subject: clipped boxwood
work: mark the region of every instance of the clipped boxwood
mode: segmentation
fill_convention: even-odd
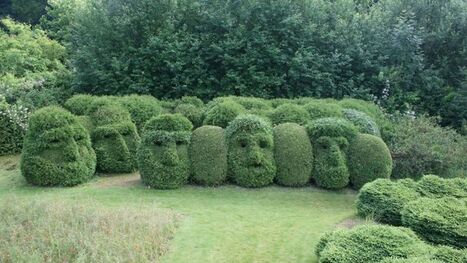
[[[433,198],[450,197],[448,196],[459,198],[467,198],[467,178],[461,178],[445,179],[435,175],[424,175],[417,183],[417,191],[423,196]]]
[[[175,100],[175,105],[177,106],[181,104],[189,104],[194,106],[198,108],[202,108],[204,107],[204,103],[202,100],[195,96],[184,96],[177,100]]]
[[[411,201],[415,200],[420,197],[420,194],[413,188],[408,187],[405,183],[395,182],[388,179],[379,179],[366,184],[361,188],[357,197],[356,207],[359,215],[363,217],[371,217],[380,222],[395,225],[402,225],[401,216],[401,212],[404,206]]]
[[[144,125],[150,118],[157,116],[162,113],[162,108],[159,104],[159,101],[155,98],[151,96],[147,95],[130,95],[119,98],[120,104],[130,113],[132,121],[134,122],[139,132],[141,132]]]
[[[378,137],[367,134],[359,134],[351,143],[348,152],[348,164],[350,175],[350,181],[353,188],[360,189],[365,184],[379,178],[389,178],[392,171],[392,160],[390,152],[385,143]]]
[[[314,100],[304,105],[303,107],[309,114],[311,120],[320,119],[318,118],[335,117],[343,117],[342,109],[339,105],[318,100]]]
[[[307,126],[307,130],[312,141],[315,141],[321,137],[344,137],[349,143],[358,133],[356,128],[353,124],[346,120],[341,118],[329,118],[321,118],[313,121]]]
[[[442,245],[440,246],[435,247],[432,257],[434,259],[444,263],[462,263],[467,262],[467,249],[455,249],[451,247]]]
[[[93,96],[88,94],[77,94],[68,99],[64,104],[64,107],[72,113],[76,115],[86,115],[88,112],[90,106],[98,97]]]
[[[291,123],[295,123],[303,125],[309,121],[310,117],[307,111],[300,106],[295,104],[283,104],[278,107],[271,112],[270,117],[271,122],[276,125],[289,122]]]
[[[194,127],[200,127],[202,124],[204,111],[204,107],[199,107],[193,104],[183,103],[181,104],[180,104],[174,109],[174,113],[178,113],[184,116],[191,121]]]
[[[227,148],[225,140],[224,130],[222,128],[215,126],[203,126],[193,131],[191,140],[190,150],[192,177],[195,182],[202,185],[209,185],[209,186],[222,184],[227,179]]]
[[[241,115],[231,122],[226,129],[226,139],[228,143],[228,167],[230,175],[235,183],[241,186],[248,187],[261,187],[271,184],[276,174],[276,167],[274,159],[274,147],[272,126],[269,123],[257,116],[251,115]]]
[[[405,228],[381,225],[362,225],[349,230],[338,230],[336,236],[331,235],[325,236],[327,242],[320,242],[316,252],[319,258],[319,262],[334,263],[379,262],[391,257],[396,258],[423,257],[429,252],[430,247],[417,237],[415,233],[409,229]]]
[[[288,186],[301,186],[305,185],[310,181],[313,162],[313,150],[305,128],[295,123],[285,123],[279,125],[274,128],[274,142],[275,146],[274,151],[275,160],[277,169],[276,182],[281,185]]]
[[[232,101],[226,100],[227,101],[216,102],[206,110],[203,123],[205,125],[209,125],[218,126],[224,128],[239,115],[245,112],[245,108],[237,103]]]
[[[143,183],[151,187],[159,189],[171,189],[178,188],[187,182],[190,172],[190,164],[188,150],[191,135],[191,131],[193,127],[190,121],[185,117],[179,114],[162,114],[149,120],[144,128],[143,137],[137,155],[138,165],[141,177]]]
[[[32,114],[29,120],[29,127],[25,137],[24,145],[21,157],[21,172],[28,182],[34,185],[45,186],[73,186],[87,181],[94,175],[96,164],[96,156],[91,146],[91,142],[89,134],[83,126],[78,121],[76,117],[69,112],[59,107],[44,107]]]
[[[370,116],[363,112],[357,110],[351,109],[343,109],[342,111],[345,118],[351,122],[358,128],[359,132],[367,134],[375,135],[376,136],[381,137],[380,131],[378,126],[376,123]]]
[[[449,197],[439,198],[440,199],[421,198],[407,204],[401,212],[403,225],[409,227],[422,237],[427,240],[435,244],[447,245],[459,248],[467,248],[467,204],[465,200]]]

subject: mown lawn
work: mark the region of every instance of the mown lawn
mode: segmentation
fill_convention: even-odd
[[[187,186],[177,190],[160,190],[148,189],[139,183],[139,176],[135,174],[109,177],[99,177],[87,184],[72,188],[40,188],[27,186],[18,169],[18,156],[0,157],[0,199],[13,197],[26,200],[56,200],[87,204],[97,204],[116,210],[127,207],[142,209],[149,207],[156,207],[177,215],[177,228],[168,245],[169,251],[160,259],[164,262],[317,262],[314,252],[314,247],[322,234],[334,228],[345,219],[353,218],[356,211],[354,207],[355,193],[349,190],[339,192],[327,191],[312,187],[298,188],[269,187],[260,189],[246,189],[230,185],[215,188]]]

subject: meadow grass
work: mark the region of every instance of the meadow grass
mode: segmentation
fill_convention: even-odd
[[[312,187],[296,188],[288,188],[275,186],[258,189],[246,189],[230,185],[218,187],[209,187],[187,186],[174,190],[161,190],[149,189],[139,183],[139,174],[122,175],[110,177],[99,177],[88,183],[74,188],[40,188],[27,185],[15,164],[18,157],[0,157],[0,200],[6,200],[11,197],[27,202],[33,200],[60,201],[59,206],[66,203],[79,204],[83,212],[88,208],[95,212],[95,206],[103,207],[107,214],[124,210],[142,214],[147,209],[155,207],[154,220],[165,222],[168,229],[177,224],[174,237],[168,244],[168,251],[159,259],[163,262],[318,262],[314,252],[315,246],[322,234],[342,224],[343,220],[353,218],[356,212],[354,206],[355,194],[352,190],[336,191],[327,191]],[[170,237],[171,231],[162,232],[168,238],[160,237],[160,252],[166,252],[166,242]],[[173,221],[166,222],[168,218]]]

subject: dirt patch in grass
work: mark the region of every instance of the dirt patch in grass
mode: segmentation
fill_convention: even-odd
[[[93,182],[92,186],[98,188],[106,188],[127,187],[131,187],[142,186],[139,173],[137,172],[130,174],[108,175],[98,175],[98,178]]]
[[[337,225],[336,223],[336,228],[340,228],[351,229],[355,227],[356,226],[363,224],[367,224],[370,223],[366,220],[362,219],[358,217],[352,217],[345,219],[340,222]]]

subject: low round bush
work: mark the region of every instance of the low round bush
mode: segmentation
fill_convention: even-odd
[[[363,112],[352,109],[343,109],[342,111],[345,118],[354,124],[358,129],[360,133],[370,134],[376,136],[381,137],[380,131],[377,124],[376,123],[370,116]]]
[[[89,107],[87,115],[89,116],[92,121],[94,126],[96,127],[110,124],[126,122],[132,122],[130,113],[123,107],[119,104],[112,100],[105,98],[100,98],[91,103]]]
[[[158,100],[152,96],[144,95],[130,95],[119,98],[120,104],[130,113],[132,121],[134,122],[139,132],[141,132],[143,128],[145,123],[151,118],[157,116],[162,113],[162,108],[159,104]]]
[[[313,162],[313,150],[305,128],[295,123],[285,123],[279,125],[274,128],[274,142],[275,146],[274,151],[275,160],[277,169],[276,182],[281,185],[290,186],[302,186],[307,184],[310,180]]]
[[[76,117],[69,112],[59,107],[54,106],[41,109],[32,114],[29,120],[29,127],[25,137],[24,145],[21,157],[21,172],[28,182],[35,185],[44,186],[73,186],[88,181],[94,174],[96,166],[96,156],[91,146],[91,142],[89,134],[83,126],[78,121]]]
[[[195,96],[184,96],[177,100],[175,100],[175,105],[177,106],[181,104],[189,104],[194,106],[198,108],[202,108],[204,107],[204,103],[202,100]]]
[[[187,182],[190,172],[190,164],[188,150],[191,135],[191,131],[193,127],[189,120],[179,114],[163,114],[149,120],[145,126],[142,141],[137,154],[138,165],[141,177],[143,183],[151,187],[161,189],[172,189],[180,187]]]
[[[320,242],[317,252],[319,258],[319,262],[334,263],[377,262],[384,260],[391,257],[396,258],[423,257],[428,253],[430,248],[409,229],[405,228],[381,225],[362,225],[349,230],[337,230],[337,236],[332,235],[325,237],[328,241],[324,243]]]
[[[271,122],[276,125],[289,122],[291,123],[295,123],[303,125],[308,122],[310,118],[308,112],[299,105],[291,104],[283,104],[278,107],[271,112],[270,117]]]
[[[427,240],[435,244],[447,245],[459,248],[467,248],[467,204],[465,200],[448,197],[435,199],[427,198],[421,198],[411,202],[406,205],[401,212],[403,225],[409,227],[422,237]]]
[[[380,263],[422,263],[420,262],[427,263],[445,263],[445,262],[434,259],[432,259],[428,256],[421,256],[419,257],[411,257],[407,258],[393,257],[387,258],[379,262]]]
[[[181,103],[183,104],[179,104],[174,110],[174,113],[178,113],[186,117],[192,123],[194,127],[198,127],[202,125],[204,111],[204,107],[199,107],[195,105],[186,103]]]
[[[98,97],[93,96],[88,94],[77,94],[68,99],[64,104],[64,107],[72,113],[76,115],[86,115],[88,112],[90,106]]]
[[[381,117],[383,114],[381,110],[377,105],[372,102],[357,99],[347,98],[339,101],[338,102],[338,103],[342,108],[347,109],[351,109],[366,113],[368,115],[375,120]]]
[[[192,177],[195,182],[202,185],[209,185],[209,186],[222,184],[227,179],[227,146],[225,140],[224,130],[222,128],[215,126],[203,126],[193,131],[191,140],[190,150]]]
[[[358,134],[350,144],[348,152],[348,164],[350,176],[350,182],[355,189],[360,189],[365,184],[379,178],[389,178],[392,170],[392,159],[388,148],[384,142],[378,137],[367,134]]]
[[[244,107],[237,103],[232,101],[222,101],[215,104],[207,109],[205,113],[203,124],[208,125],[218,126],[224,128],[239,115],[246,111],[245,110]]]
[[[435,175],[424,175],[417,183],[417,191],[423,196],[431,198],[451,197],[462,198],[467,198],[467,179],[465,178],[444,179]]]
[[[276,167],[274,157],[274,148],[273,131],[271,125],[260,117],[252,115],[241,115],[231,122],[226,129],[226,138],[228,145],[228,165],[229,173],[233,181],[240,186],[249,187],[261,187],[271,184],[276,174]]]
[[[405,205],[411,201],[415,200],[421,196],[414,188],[409,188],[406,184],[398,182],[394,182],[388,179],[379,179],[366,184],[361,188],[357,197],[356,207],[359,215],[363,217],[371,217],[380,222],[395,225],[402,225],[401,216],[401,212]]]
[[[311,120],[328,117],[343,117],[342,108],[338,105],[337,104],[327,103],[323,101],[317,100],[308,103],[303,106],[303,107],[309,114]]]

